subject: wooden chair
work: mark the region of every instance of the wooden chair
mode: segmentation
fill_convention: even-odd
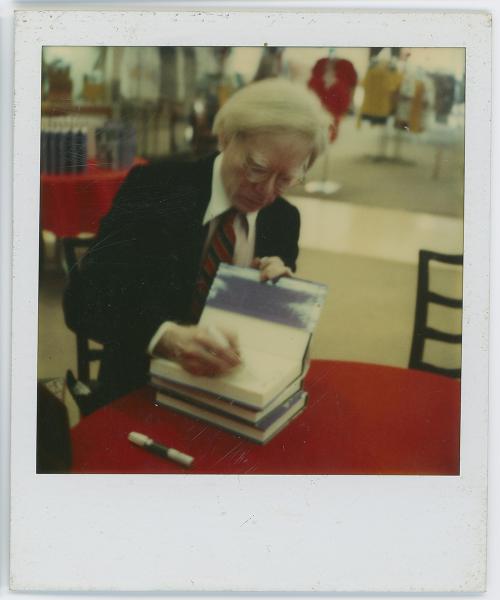
[[[88,384],[90,383],[90,364],[95,361],[100,361],[102,357],[103,353],[102,349],[91,348],[89,338],[79,331],[71,327],[76,336],[77,352],[77,375],[79,380]],[[66,264],[69,282],[74,285],[79,275],[79,267],[81,257],[93,242],[94,238],[63,238],[62,242],[65,262]]]
[[[432,372],[455,378],[461,378],[461,368],[447,368],[434,365],[423,360],[425,340],[435,340],[451,344],[462,344],[462,335],[442,331],[432,327],[428,326],[428,312],[430,304],[435,304],[455,309],[462,309],[462,299],[452,298],[429,290],[430,268],[430,262],[434,261],[440,263],[452,265],[463,265],[463,255],[448,255],[421,249],[419,255],[417,294],[414,329],[409,364],[409,368]]]

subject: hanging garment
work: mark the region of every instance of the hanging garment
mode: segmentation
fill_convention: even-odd
[[[353,92],[357,82],[357,74],[351,62],[344,59],[336,59],[324,58],[317,61],[312,70],[308,85],[319,97],[323,105],[334,116],[334,123],[330,133],[330,141],[334,140],[338,133],[338,129],[341,118],[348,112],[351,104]]]
[[[455,99],[455,93],[456,83],[454,75],[440,74],[435,73],[430,75],[435,84],[435,107],[436,121],[443,123],[446,123],[453,106]]]
[[[425,114],[426,110],[430,104],[429,94],[423,78],[421,79],[408,74],[405,77],[400,88],[395,118],[395,127],[399,129],[404,129],[414,133],[418,133],[425,130]]]
[[[366,120],[373,124],[385,124],[387,117],[393,114],[396,105],[395,98],[401,84],[402,78],[402,74],[399,72],[386,61],[378,61],[370,67],[362,83],[365,93],[361,109],[361,119]]]
[[[160,97],[161,66],[159,49],[154,47],[125,47],[120,68],[120,91],[123,98],[133,101],[145,101],[156,102]]]

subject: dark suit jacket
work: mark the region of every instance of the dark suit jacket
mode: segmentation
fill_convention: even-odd
[[[199,268],[202,251],[208,227],[201,224],[210,198],[214,156],[192,163],[164,162],[133,168],[119,191],[108,214],[103,218],[95,241],[82,261],[79,276],[66,290],[64,303],[66,322],[71,329],[84,332],[88,337],[104,344],[105,352],[99,380],[112,388],[114,396],[144,384],[148,368],[147,345],[160,324],[166,320],[189,322],[188,312]],[[295,270],[297,257],[300,220],[298,210],[282,198],[277,198],[274,203],[260,211],[256,223],[256,256],[280,256],[286,265]]]

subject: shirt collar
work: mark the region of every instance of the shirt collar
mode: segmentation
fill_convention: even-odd
[[[212,179],[211,194],[209,202],[203,218],[203,225],[205,225],[232,207],[231,202],[227,194],[222,180],[221,167],[223,156],[223,152],[216,157],[213,166],[213,172]],[[258,215],[258,211],[254,211],[254,212],[246,214],[247,222],[250,228],[254,226]]]

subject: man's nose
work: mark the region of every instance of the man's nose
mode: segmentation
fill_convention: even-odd
[[[275,197],[276,193],[276,181],[277,175],[271,175],[264,181],[257,184],[257,188],[258,192],[264,199],[269,200]]]

